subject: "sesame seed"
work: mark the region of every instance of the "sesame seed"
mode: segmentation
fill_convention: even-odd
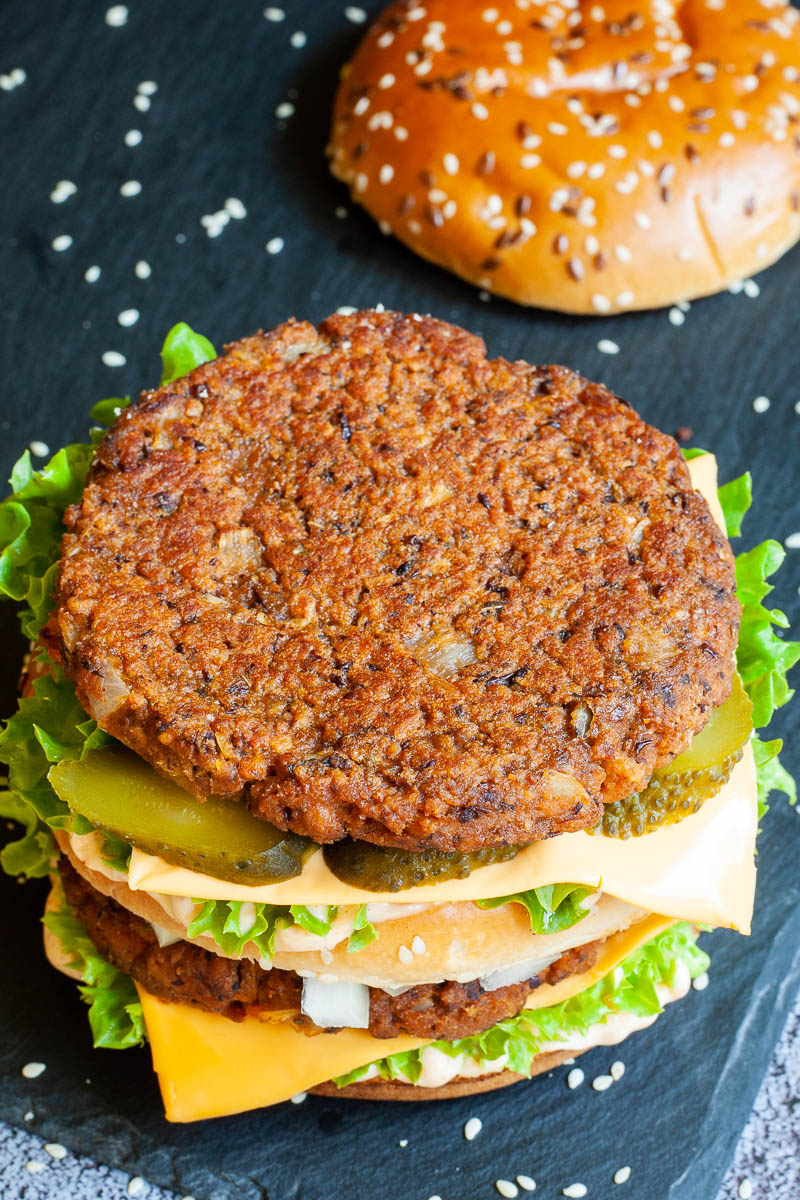
[[[400,141],[404,141],[408,139],[408,131],[405,127],[401,126],[395,126],[394,131],[394,135],[396,139]]]
[[[520,166],[524,169],[534,169],[539,166],[542,160],[540,155],[533,153],[526,153],[521,156],[520,161]]]
[[[334,210],[334,214],[336,218],[341,220],[347,218],[348,214],[347,209],[343,206],[337,206]]]
[[[474,1140],[478,1135],[482,1128],[482,1122],[480,1118],[472,1117],[467,1120],[463,1129],[464,1138],[468,1141]]]
[[[139,319],[140,314],[138,310],[134,308],[129,308],[120,312],[117,317],[118,324],[123,327],[129,327],[135,324]]]
[[[124,26],[128,22],[129,10],[125,5],[114,5],[107,10],[105,14],[105,21],[108,26],[116,28]]]
[[[61,252],[65,251],[71,247],[73,243],[73,238],[67,234],[61,234],[52,239],[51,245],[53,250],[57,252]]]
[[[758,414],[766,413],[770,406],[770,401],[768,397],[761,395],[755,398],[752,404],[753,410]],[[695,980],[693,986],[696,986],[698,980]],[[703,977],[699,976],[698,979]]]
[[[655,129],[648,132],[647,139],[650,146],[654,149],[660,149],[663,143],[663,139],[661,133]]]
[[[139,93],[134,97],[133,104],[136,109],[141,112],[147,112],[151,106],[151,100],[145,95]]]
[[[362,95],[356,103],[353,110],[355,116],[362,116],[370,107],[370,101],[368,97]]]
[[[63,203],[69,198],[76,193],[78,189],[72,181],[66,180],[61,180],[55,186],[49,195],[52,202],[58,204]]]
[[[568,1074],[567,1079],[567,1084],[570,1089],[573,1090],[580,1086],[584,1082],[585,1076],[583,1070],[575,1066]]]
[[[408,1146],[408,1139],[403,1138],[405,1139],[400,1139],[398,1142],[398,1146],[402,1148],[404,1148]]]
[[[495,1180],[495,1188],[501,1196],[508,1198],[508,1200],[514,1200],[519,1194],[517,1186],[513,1182],[502,1179]]]
[[[639,211],[634,212],[634,220],[638,227],[642,229],[650,229],[652,225],[651,219],[649,217],[646,213]]]
[[[97,265],[93,265],[88,267],[84,274],[84,279],[89,283],[94,283],[101,277],[101,268]]]
[[[307,44],[307,35],[302,31],[295,31],[290,38],[290,43],[293,48],[301,49]]]
[[[103,353],[101,357],[103,364],[109,367],[121,367],[125,365],[127,360],[123,354],[114,350],[108,350]]]
[[[484,120],[488,118],[489,114],[486,106],[478,102],[476,102],[471,105],[471,111],[473,116],[480,120]]]
[[[631,1168],[628,1166],[623,1166],[614,1173],[613,1180],[615,1184],[623,1184],[629,1180],[631,1172]]]
[[[450,175],[455,175],[458,173],[460,165],[458,157],[452,153],[448,153],[443,156],[443,165],[446,172]]]
[[[588,177],[593,180],[601,178],[605,172],[605,164],[599,162],[589,165],[586,172]]]
[[[482,12],[482,20],[487,23],[493,23],[498,20],[499,14],[497,8],[488,8]]]
[[[408,965],[413,961],[413,955],[410,949],[406,945],[401,945],[398,950],[398,958],[403,964]]]
[[[629,248],[623,244],[617,244],[614,248],[614,253],[619,262],[628,263],[632,260],[632,254]]]
[[[671,324],[675,326],[681,326],[685,320],[685,315],[678,307],[672,307],[668,313],[668,319]]]
[[[23,1119],[27,1122],[33,1121],[35,1115],[33,1111],[29,1110],[25,1112]]]
[[[625,307],[630,305],[635,301],[635,296],[633,292],[629,290],[624,290],[617,295],[616,301],[619,306]]]
[[[278,236],[271,238],[266,244],[265,248],[268,254],[275,255],[281,252],[284,247],[284,239]]]
[[[601,1075],[594,1078],[592,1082],[592,1086],[595,1091],[601,1092],[606,1090],[612,1085],[613,1081],[611,1075]]]
[[[295,108],[294,104],[288,101],[283,101],[275,108],[275,116],[280,119],[289,119],[295,112]]]
[[[420,955],[426,953],[426,944],[422,938],[418,935],[415,935],[411,944],[411,949],[414,955]]]
[[[516,1175],[516,1181],[522,1190],[529,1192],[533,1192],[536,1188],[535,1180],[531,1177],[526,1175]]]
[[[610,339],[601,339],[597,344],[597,349],[602,353],[611,355],[615,355],[619,353],[619,347],[617,343]],[[578,1073],[582,1075],[582,1071]]]
[[[285,20],[285,14],[284,10],[278,7],[271,6],[264,9],[263,14],[268,21],[275,22],[279,22]]]
[[[67,1150],[61,1143],[48,1143],[44,1145],[44,1149],[50,1157],[56,1160],[60,1160],[67,1156]]]
[[[124,143],[130,148],[135,148],[141,143],[143,136],[140,130],[133,128],[128,130],[124,136]]]
[[[613,144],[608,147],[607,152],[609,156],[620,160],[627,157],[627,150],[623,145]]]
[[[362,8],[354,6],[347,6],[345,9],[345,17],[353,23],[358,24],[366,23],[367,18],[367,14]]]
[[[760,287],[753,279],[744,280],[743,287],[743,291],[748,298],[757,298],[760,294]]]
[[[508,20],[502,20],[496,26],[496,32],[501,36],[508,36],[512,31],[512,23]]]
[[[625,1072],[625,1064],[620,1060],[616,1060],[611,1065],[609,1072],[614,1081],[621,1079]]]
[[[136,1197],[141,1195],[144,1191],[146,1186],[146,1182],[142,1177],[134,1176],[129,1181],[127,1187],[127,1194],[131,1197]]]
[[[584,247],[587,254],[594,256],[599,252],[600,246],[597,238],[592,233],[585,238]]]
[[[587,1195],[587,1189],[585,1185],[581,1183],[574,1183],[562,1189],[562,1195],[569,1198],[569,1200],[580,1200]]]
[[[26,1170],[32,1174],[38,1174],[46,1169],[46,1163],[40,1160],[29,1160],[26,1164]]]
[[[142,190],[142,184],[137,180],[128,180],[121,185],[119,190],[122,197],[134,197],[140,194]]]
[[[728,148],[734,145],[735,139],[733,133],[726,131],[721,134],[718,140],[719,147]]]
[[[378,225],[380,232],[385,236],[389,236],[392,232],[392,228],[388,221],[382,220],[378,220]]]
[[[379,173],[379,181],[383,184],[388,184],[394,178],[394,168],[389,164],[385,164],[381,166]]]
[[[144,80],[139,83],[136,90],[141,94],[152,96],[158,91],[158,84],[152,80]]]
[[[564,124],[557,122],[550,122],[547,127],[548,131],[552,134],[558,136],[565,136],[568,132],[568,128]]]
[[[745,1177],[740,1182],[737,1191],[738,1200],[751,1200],[753,1193],[753,1186],[749,1178]]]
[[[40,440],[34,440],[30,442],[29,447],[32,454],[36,457],[43,458],[47,458],[50,452],[48,444]]]
[[[408,11],[405,14],[407,20],[412,21],[417,21],[423,19],[426,14],[425,8],[421,6],[418,6]]]
[[[378,87],[383,90],[386,90],[394,85],[396,81],[395,76],[391,73],[386,73],[378,80]]]
[[[610,312],[611,306],[611,302],[605,294],[599,293],[593,293],[591,300],[592,305],[596,311],[604,313]]]
[[[391,31],[385,31],[377,40],[377,45],[381,48],[386,48],[391,45],[394,40],[394,33]]]
[[[236,197],[230,197],[225,200],[224,207],[229,216],[236,220],[244,219],[247,215],[246,207],[240,199]]]
[[[800,549],[800,532],[796,532],[791,534],[786,538],[784,543],[787,549],[793,550],[796,549]]]
[[[582,161],[576,161],[569,164],[566,169],[566,173],[569,178],[576,179],[581,177],[585,173],[587,164]]]

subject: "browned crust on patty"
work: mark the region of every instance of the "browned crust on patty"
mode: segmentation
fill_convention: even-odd
[[[166,1001],[186,1004],[239,1021],[264,1014],[293,1012],[295,1023],[311,1032],[317,1028],[306,1018],[299,1015],[303,979],[293,972],[277,969],[265,970],[251,960],[226,958],[184,940],[161,948],[149,923],[91,886],[62,854],[59,860],[59,870],[66,900],[101,954],[152,994]],[[448,982],[414,987],[396,997],[371,987],[369,1031],[375,1038],[392,1038],[404,1034],[423,1038],[452,1040],[482,1032],[500,1021],[519,1014],[533,989],[588,970],[597,958],[599,941],[569,950],[533,979],[485,993],[477,980],[467,983]]]
[[[312,325],[293,322],[235,343],[217,360],[138,400],[100,443],[81,504],[68,510],[54,621],[48,635],[84,705],[107,730],[198,796],[242,793],[257,816],[325,843],[351,836],[408,848],[468,849],[533,840],[597,823],[601,804],[629,795],[683,748],[728,694],[739,615],[732,554],[691,480],[678,448],[604,388],[568,370],[486,359],[482,340],[432,318],[365,312]],[[456,661],[443,669],[442,653],[456,646]]]

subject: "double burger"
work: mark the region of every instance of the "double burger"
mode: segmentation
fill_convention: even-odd
[[[649,1024],[709,965],[696,943],[700,925],[749,931],[753,896],[758,776],[779,748],[753,736],[782,698],[792,654],[760,604],[765,555],[743,556],[747,611],[736,665],[741,607],[729,541],[748,500],[746,478],[717,491],[713,456],[691,458],[608,390],[564,368],[488,359],[481,339],[434,318],[373,310],[280,326],[232,344],[217,358],[211,344],[178,325],[164,344],[164,382],[131,405],[106,401],[94,415],[110,428],[89,446],[66,447],[39,473],[21,459],[3,510],[3,590],[23,604],[23,627],[32,644],[19,705],[0,738],[11,781],[0,810],[26,827],[2,855],[7,871],[53,878],[44,935],[50,960],[79,979],[97,1045],[119,1048],[149,1040],[168,1119],[181,1122],[257,1108],[309,1091],[377,1099],[434,1099],[501,1087]]]

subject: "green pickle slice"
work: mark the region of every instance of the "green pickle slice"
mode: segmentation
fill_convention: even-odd
[[[274,883],[299,875],[308,856],[318,848],[310,839],[284,832],[252,816],[243,803],[215,796],[201,803],[177,785],[163,778],[135,754],[119,746],[90,752],[82,761],[62,761],[52,767],[47,777],[59,797],[94,826],[174,865],[197,871],[225,881],[251,886]]]
[[[752,732],[752,706],[739,676],[735,673],[730,697],[722,706],[715,710],[705,727],[693,740],[690,748],[665,767],[654,772],[645,788],[626,799],[605,806],[602,821],[593,832],[611,837],[624,838],[646,834],[666,825],[678,822],[695,813],[724,786],[737,762],[741,759],[744,747]]]
[[[374,892],[395,892],[448,879],[468,877],[475,869],[512,859],[524,846],[499,846],[471,852],[447,852],[431,849],[419,852],[413,852],[349,839],[323,847],[324,859],[330,871],[340,880],[352,886]]]

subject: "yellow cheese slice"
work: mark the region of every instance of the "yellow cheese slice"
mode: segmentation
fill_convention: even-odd
[[[243,887],[173,866],[134,849],[129,870],[130,889],[203,899],[244,900],[283,905],[299,904],[434,903],[491,898],[558,882],[582,883],[649,911],[749,932],[755,882],[754,849],[757,821],[755,766],[749,745],[724,788],[693,816],[640,838],[614,839],[577,832],[535,843],[508,862],[481,868],[470,876],[393,893],[368,892],[340,881],[328,870],[321,852],[313,855],[297,878],[264,887]]]
[[[218,1014],[205,1013],[184,1005],[164,1003],[137,985],[167,1118],[171,1122],[186,1122],[228,1115],[282,1102],[294,1095],[375,1060],[426,1045],[428,1040],[404,1036],[392,1039],[376,1039],[365,1030],[342,1030],[333,1034],[304,1035],[289,1024],[271,1024],[252,1018],[238,1024]],[[654,914],[628,930],[607,939],[593,968],[552,986],[546,985],[533,992],[526,1007],[535,1008],[562,1002],[595,983],[634,950],[674,922]]]

